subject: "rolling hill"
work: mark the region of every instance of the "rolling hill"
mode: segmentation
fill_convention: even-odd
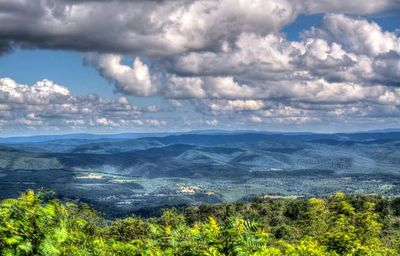
[[[162,205],[199,204],[211,202],[233,201],[253,195],[265,194],[303,196],[322,196],[338,190],[357,193],[397,194],[400,189],[400,132],[376,132],[345,134],[279,133],[208,133],[178,134],[163,136],[136,136],[139,138],[102,138],[98,136],[57,137],[46,140],[36,138],[29,142],[25,139],[2,139],[3,143],[0,147],[0,193],[2,197],[10,197],[28,188],[48,188],[54,190],[60,197],[79,198],[101,208],[123,212]]]

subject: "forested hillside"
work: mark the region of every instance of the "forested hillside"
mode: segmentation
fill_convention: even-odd
[[[222,204],[164,210],[161,216],[145,219],[137,217],[131,217],[114,220],[107,220],[86,205],[80,205],[56,200],[43,193],[36,194],[29,190],[17,199],[6,199],[0,203],[0,255],[225,255],[400,255],[400,198],[391,199],[375,196],[350,196],[340,193],[320,199],[275,200],[260,198],[250,202],[241,202],[230,204]]]
[[[0,160],[0,200],[18,196],[18,191],[44,188],[53,190],[60,198],[76,198],[89,204],[109,217],[120,217],[128,213],[154,207],[164,207],[180,205],[195,205],[233,202],[256,195],[272,195],[302,197],[323,197],[339,191],[358,194],[377,194],[387,196],[400,195],[400,132],[354,133],[321,134],[317,133],[292,133],[234,132],[201,134],[193,133],[134,138],[125,138],[120,135],[74,135],[54,136],[26,138],[0,138]]]

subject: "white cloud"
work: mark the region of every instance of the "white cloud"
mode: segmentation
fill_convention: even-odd
[[[261,123],[264,121],[258,116],[252,115],[249,120],[253,123]]]
[[[305,1],[300,1],[306,13],[336,13],[359,14],[370,14],[379,12],[386,9],[399,8],[399,1],[383,0],[378,0],[380,1],[372,0],[354,0],[350,1],[346,0],[337,0],[333,1],[327,0],[317,0],[319,1],[311,0],[303,0]]]
[[[322,103],[351,103],[357,101],[367,101],[384,104],[393,104],[400,105],[400,88],[389,88],[381,85],[371,86],[363,86],[353,83],[330,83],[324,80],[317,80],[301,83],[297,83],[290,89],[286,87],[288,95],[290,95],[296,99],[309,102]],[[391,99],[382,100],[381,95],[392,95]]]
[[[194,52],[174,58],[173,69],[174,72],[183,73],[189,75],[201,75],[220,76],[241,75],[255,77],[266,77],[274,73],[278,75],[280,71],[284,71],[291,68],[290,59],[290,55],[294,53],[297,49],[291,46],[291,43],[275,34],[270,34],[265,36],[259,36],[255,34],[243,33],[238,36],[234,45],[220,52]]]
[[[206,120],[206,124],[211,126],[215,126],[218,125],[219,121],[215,119],[211,119],[213,120]]]
[[[106,118],[103,117],[95,119],[95,124],[98,125],[102,125],[107,126],[112,124],[112,122],[111,122]]]
[[[0,78],[0,98],[1,102],[8,103],[29,103],[33,105],[49,104],[57,101],[61,99],[67,99],[70,95],[69,90],[65,87],[60,86],[48,80],[43,80],[38,82],[30,87],[16,83],[15,81],[10,78]]]
[[[148,66],[141,61],[139,57],[135,59],[132,67],[130,67],[121,63],[123,59],[122,55],[109,54],[99,55],[89,54],[87,57],[87,62],[96,65],[97,68],[102,75],[103,76],[115,82],[117,90],[123,93],[128,95],[147,96],[151,96],[156,94],[158,89],[156,81],[152,81],[152,78]]]
[[[86,61],[97,68],[100,74],[115,84],[116,91],[122,94],[142,97],[157,96],[164,98],[182,114],[190,104],[201,114],[212,115],[219,124],[227,124],[226,117],[241,123],[303,123],[322,122],[328,116],[343,120],[360,116],[367,118],[399,115],[400,95],[399,87],[400,75],[400,36],[394,32],[384,31],[379,25],[364,18],[354,18],[345,14],[372,14],[391,9],[400,8],[397,0],[314,1],[310,0],[266,0],[246,1],[242,0],[128,1],[43,1],[35,2],[23,0],[19,1],[3,1],[0,5],[0,51],[4,52],[12,47],[25,47],[75,50],[87,54]],[[171,126],[156,114],[163,110],[157,106],[137,107],[124,96],[114,100],[105,99],[95,95],[75,96],[66,88],[45,79],[31,86],[21,85],[10,79],[2,79],[0,89],[0,122],[3,126],[9,124],[39,125],[63,123],[76,126],[99,125],[114,127],[121,126]],[[325,13],[321,24],[302,33],[301,41],[290,41],[281,32],[283,27],[294,21],[300,14]],[[208,117],[199,119],[202,125],[214,125]],[[134,55],[135,59],[133,65],[126,65],[124,59]],[[147,112],[152,112],[150,116],[144,116]]]
[[[383,31],[379,25],[373,22],[370,22],[364,19],[354,19],[342,14],[330,14],[324,16],[322,23],[320,28],[314,28],[304,33],[304,37],[320,38],[330,42],[336,42],[342,45],[345,49],[358,54],[364,54],[368,56],[375,56],[382,53],[386,53],[392,50],[400,51],[400,39],[392,32]]]
[[[199,77],[179,77],[175,75],[170,75],[168,79],[166,94],[167,97],[174,98],[202,98],[206,96],[206,93],[203,87],[205,82]]]
[[[176,108],[184,106],[183,105],[183,103],[181,101],[173,99],[169,99],[168,102],[170,105]],[[0,107],[1,109],[1,105]]]
[[[340,0],[334,1],[322,0],[318,1],[308,0],[256,0],[250,2],[246,0],[220,0],[150,1],[144,0],[128,1],[124,0],[116,1],[71,1],[67,0],[34,2],[27,0],[16,1],[12,0],[2,0],[0,8],[0,50],[7,51],[13,45],[18,44],[23,46],[55,49],[70,49],[85,52],[92,52],[128,54],[143,56],[165,56],[183,53],[194,50],[202,50],[220,47],[224,40],[231,41],[242,33],[252,33],[262,36],[278,32],[286,25],[291,24],[300,14],[329,13],[373,14],[388,9],[400,8],[397,0],[360,0],[350,1]]]
[[[214,80],[212,86],[206,87],[206,81],[203,90],[207,93],[207,97],[192,97],[201,99],[211,110],[218,111],[229,111],[258,110],[263,108],[263,101],[272,101],[283,102],[288,101],[305,102],[317,104],[330,104],[335,103],[346,104],[350,104],[356,101],[364,101],[373,102],[379,104],[389,104],[400,105],[400,88],[378,85],[373,85],[365,86],[357,83],[349,82],[330,82],[324,79],[316,79],[300,81],[283,80],[285,81],[271,81],[266,84],[262,81],[258,84],[254,84],[252,88],[245,85],[241,85],[235,82],[226,84],[222,83],[217,85],[218,80]],[[387,98],[382,96],[387,94]],[[225,90],[222,88],[229,88]]]
[[[146,108],[148,112],[158,112],[160,110],[158,106],[154,105],[149,105],[151,106],[147,106]]]
[[[37,126],[45,128],[51,127],[56,128],[100,126],[111,127],[134,127],[138,125],[158,126],[165,125],[165,121],[146,118],[146,113],[161,111],[158,107],[154,105],[140,107],[132,104],[124,97],[120,97],[115,100],[105,99],[93,94],[82,96],[73,95],[67,88],[56,84],[49,80],[43,80],[38,82],[31,86],[18,83],[10,78],[0,78],[0,116],[2,126],[11,129],[18,127],[21,129]]]
[[[145,122],[146,124],[157,127],[162,126],[164,126],[168,123],[166,121],[154,119],[146,119]]]
[[[180,53],[190,50],[203,49],[215,46],[222,39],[233,38],[242,31],[265,34],[278,31],[285,25],[294,20],[300,10],[288,0],[265,0],[261,1],[225,0],[210,1],[206,0],[170,1],[59,1],[53,2],[43,1],[36,3],[26,0],[17,2],[5,0],[2,4],[0,19],[0,39],[24,42],[28,44],[48,48],[64,48],[82,51],[91,51],[125,53],[153,56],[159,56]]]
[[[232,99],[240,98],[253,97],[254,93],[255,93],[254,89],[249,86],[245,84],[241,84],[235,81],[233,77],[206,77],[205,80],[204,87],[209,98],[234,98]]]
[[[400,48],[396,46],[400,39],[389,32],[383,32],[376,24],[360,19],[355,19],[340,15],[328,15],[325,19],[331,22],[325,22],[321,28],[311,30],[304,34],[309,36],[319,29],[321,35],[329,31],[344,31],[344,28],[329,28],[345,20],[357,27],[366,26],[365,30],[372,30],[374,37],[358,43],[366,45],[363,50],[343,43],[344,39],[335,39],[335,37],[306,37],[303,41],[291,42],[277,35],[269,35],[262,37],[252,34],[241,34],[234,47],[227,47],[221,52],[194,52],[174,59],[174,72],[192,76],[183,78],[173,75],[174,79],[182,81],[182,84],[175,84],[175,90],[179,92],[181,87],[188,91],[192,89],[199,93],[187,93],[186,97],[210,99],[241,99],[254,100],[258,99],[284,101],[289,99],[297,101],[310,102],[326,104],[335,103],[350,104],[356,101],[366,101],[381,104],[399,104],[399,91],[396,87],[399,83]],[[169,92],[168,97],[174,98],[174,92]],[[222,77],[217,74],[231,75]],[[340,22],[332,22],[337,18]],[[356,40],[365,40],[361,37]]]
[[[165,95],[170,98],[218,98],[227,99],[246,98],[251,97],[255,94],[255,90],[249,86],[245,84],[241,84],[235,81],[233,77],[215,77],[209,76],[205,77],[179,77],[174,75],[170,75],[168,81],[166,90]]]
[[[263,109],[264,105],[263,101],[259,100],[229,100],[223,101],[219,100],[217,101],[213,101],[208,104],[208,107],[213,111],[253,111]]]
[[[121,104],[122,105],[129,105],[129,102],[126,97],[121,96],[121,97],[118,98],[117,102]]]

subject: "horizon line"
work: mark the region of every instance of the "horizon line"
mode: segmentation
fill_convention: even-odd
[[[366,130],[346,131],[335,131],[329,132],[300,130],[302,131],[290,131],[268,130],[259,130],[239,129],[235,130],[221,129],[206,129],[175,131],[165,131],[143,132],[126,132],[108,133],[94,132],[58,133],[52,134],[48,133],[40,134],[32,134],[10,135],[0,135],[0,139],[21,138],[37,137],[46,136],[77,136],[81,135],[106,136],[131,135],[140,134],[164,134],[168,135],[183,134],[195,134],[203,132],[218,133],[218,132],[235,133],[277,133],[296,134],[300,133],[323,134],[349,134],[360,133],[383,132],[381,133],[390,132],[400,132],[400,127],[390,127],[392,128],[370,129]]]

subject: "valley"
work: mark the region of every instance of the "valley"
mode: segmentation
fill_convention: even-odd
[[[2,198],[13,197],[29,188],[52,190],[58,197],[86,202],[110,216],[121,216],[155,207],[183,205],[195,205],[244,200],[256,195],[262,195],[273,198],[282,196],[305,197],[325,196],[340,190],[347,193],[394,195],[400,193],[400,133],[392,132],[340,134],[284,133],[248,133],[215,132],[204,134],[194,133],[147,137],[144,135],[132,139],[133,135],[120,138],[109,136],[81,139],[42,138],[38,141],[32,138],[21,141],[3,140],[0,150],[0,194]]]

